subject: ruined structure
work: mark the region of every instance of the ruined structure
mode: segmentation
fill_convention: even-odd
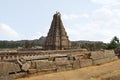
[[[45,49],[48,50],[64,50],[70,48],[71,48],[71,44],[69,40],[66,32],[61,19],[61,14],[59,12],[55,12],[57,13],[53,15],[53,18],[50,29],[49,30],[48,34],[46,38],[45,45]]]
[[[96,51],[78,50],[51,50],[47,51],[35,50],[32,51],[28,50],[19,50],[15,51],[0,51],[0,80],[12,80],[16,78],[22,77],[28,74],[30,74],[38,72],[56,72],[68,70],[76,69],[80,68],[94,65],[98,65],[113,61],[118,59],[118,58],[115,54],[113,50],[106,50]]]
[[[50,30],[49,29],[48,35],[46,38],[45,45],[45,49],[49,49],[45,51],[44,50],[28,49],[19,49],[7,50],[1,49],[0,52],[0,80],[12,80],[16,78],[22,77],[28,74],[30,74],[38,72],[55,72],[69,70],[76,69],[88,66],[104,64],[105,63],[113,61],[118,59],[118,57],[114,52],[113,50],[108,50],[92,51],[88,51],[85,49],[78,49],[62,50],[64,49],[71,48],[71,45],[66,32],[62,23],[60,13],[56,13],[53,17],[53,19]]]

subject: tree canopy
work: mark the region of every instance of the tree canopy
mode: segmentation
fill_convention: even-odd
[[[112,40],[110,42],[107,47],[107,49],[116,49],[120,47],[119,37],[118,39],[115,35]]]

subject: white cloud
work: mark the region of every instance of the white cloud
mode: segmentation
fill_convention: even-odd
[[[119,34],[120,26],[120,10],[118,9],[111,8],[102,6],[101,8],[95,10],[88,14],[89,16],[88,18],[84,18],[85,20],[85,22],[83,23],[76,23],[78,24],[74,23],[74,24],[70,26],[75,26],[70,28],[72,29],[65,29],[67,30],[69,35],[72,41],[73,40],[81,40],[79,39],[84,40],[93,40],[100,41],[109,42],[113,36],[118,36],[120,39],[120,32]]]
[[[94,11],[93,12],[92,16],[91,16],[93,21],[91,21],[99,25],[99,29],[98,32],[97,32],[98,34],[99,30],[103,30],[99,32],[101,33],[99,34],[103,34],[103,36],[106,35],[105,39],[103,40],[105,41],[109,41],[107,39],[111,40],[109,39],[113,37],[113,36],[117,36],[120,37],[119,31],[120,27],[120,22],[119,24],[120,18],[120,10],[118,9],[116,9],[103,7]]]
[[[81,18],[88,18],[90,16],[86,14],[63,14],[62,17],[64,20],[71,20]]]
[[[101,26],[105,26],[106,28],[110,28],[110,27],[113,28],[112,30],[116,29],[117,30],[119,27],[120,26],[120,22],[119,21],[120,21],[120,10],[119,9],[101,8],[100,9],[94,11],[92,14],[91,18],[92,17],[92,19],[95,22],[99,23],[99,25],[101,25]],[[113,27],[114,27],[114,28]]]
[[[100,4],[104,5],[106,5],[109,6],[107,5],[112,6],[120,5],[120,0],[90,0],[94,3]]]
[[[68,35],[69,35],[71,40],[76,40],[74,39],[79,40],[91,40],[100,41],[109,42],[110,38],[114,37],[113,36],[113,33],[111,33],[111,30],[106,30],[101,28],[101,25],[97,23],[91,23],[93,22],[89,23],[88,23],[84,25],[79,24],[75,25],[74,26],[74,27],[70,29],[66,29],[68,33]]]
[[[94,11],[93,10],[92,16],[93,18],[99,20],[106,21],[109,20],[107,21],[113,20],[113,22],[116,18],[116,22],[118,20],[120,20],[120,10],[118,9],[112,9],[103,7],[99,9],[98,9]]]
[[[0,35],[2,38],[9,39],[17,39],[15,40],[20,39],[19,34],[13,29],[8,25],[4,24],[0,24]]]

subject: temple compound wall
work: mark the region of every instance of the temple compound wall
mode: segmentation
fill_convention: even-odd
[[[21,77],[28,74],[39,72],[55,72],[69,70],[76,69],[88,66],[104,64],[105,63],[113,61],[118,59],[118,58],[115,54],[113,50],[108,50],[94,51],[78,50],[70,50],[66,51],[62,50],[64,51],[42,51],[40,54],[40,51],[34,51],[31,53],[30,53],[27,51],[17,51],[19,52],[15,54],[19,54],[20,53],[25,55],[21,57],[19,59],[5,60],[1,60],[0,65],[0,80],[9,80],[15,78]],[[37,55],[41,55],[41,56],[35,59],[36,58],[31,57],[31,59],[28,59],[24,56],[29,56],[29,54],[34,56],[37,54]],[[45,55],[46,54],[48,55]]]

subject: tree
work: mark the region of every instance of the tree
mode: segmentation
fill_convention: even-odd
[[[119,38],[118,39],[115,35],[108,45],[107,49],[118,49],[116,48],[120,47]]]
[[[71,42],[72,46],[72,48],[76,48],[80,47],[77,42]]]
[[[25,48],[31,48],[32,47],[30,42],[26,40],[25,43],[24,47],[25,45]]]

